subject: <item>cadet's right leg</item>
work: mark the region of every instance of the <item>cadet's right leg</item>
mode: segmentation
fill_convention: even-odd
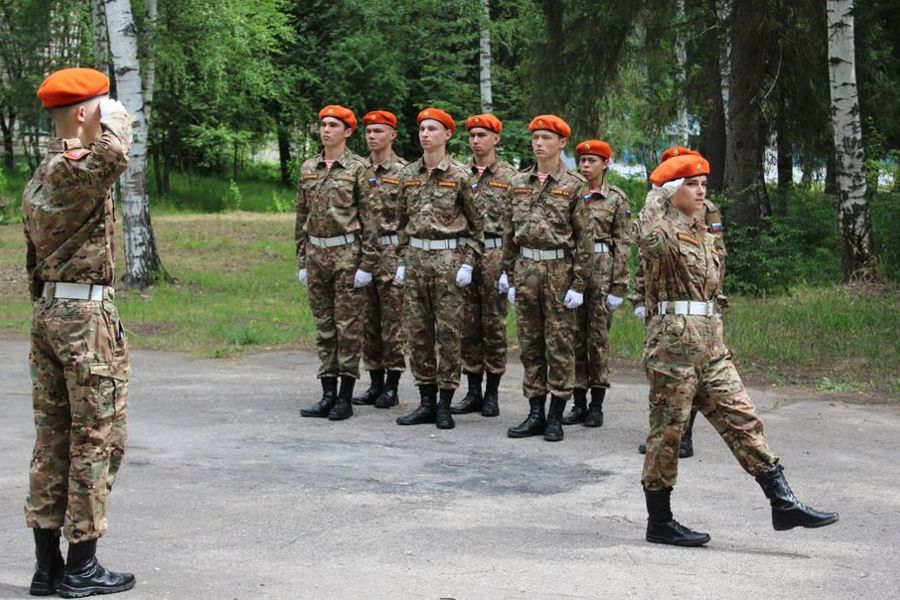
[[[373,405],[383,391],[385,374],[382,358],[384,347],[382,343],[382,329],[383,309],[382,305],[381,264],[376,267],[372,283],[363,289],[365,319],[364,321],[363,358],[364,366],[369,372],[371,381],[369,387],[361,395],[353,397],[352,401],[353,405]]]
[[[484,373],[483,365],[484,361],[483,299],[481,284],[483,279],[480,265],[473,274],[473,279],[471,284],[462,290],[463,308],[463,323],[460,347],[462,363],[462,369],[466,376],[468,387],[466,394],[457,405],[451,408],[452,414],[465,414],[480,411],[483,399],[482,388]]]
[[[508,436],[514,438],[543,435],[546,424],[545,411],[546,397],[549,390],[547,379],[547,352],[544,336],[544,311],[542,291],[545,275],[540,262],[519,258],[516,267],[516,309],[520,350],[520,357],[523,367],[523,393],[529,400],[530,409],[527,417],[521,424],[508,430]]]
[[[543,287],[543,299],[545,318],[542,324],[546,346],[547,360],[547,375],[551,398],[544,436],[545,441],[561,441],[564,436],[562,421],[565,404],[572,395],[575,379],[574,341],[576,320],[576,311],[565,307],[563,300],[570,286],[573,268],[568,260],[547,261],[545,285]]]
[[[338,334],[335,319],[335,298],[336,270],[327,249],[309,246],[307,250],[308,285],[307,289],[308,299],[316,327],[316,343],[319,359],[318,377],[320,378],[323,391],[321,399],[309,408],[300,410],[303,417],[326,418],[335,404],[337,396],[338,358]]]
[[[420,397],[420,404],[412,413],[396,418],[399,425],[411,425],[435,423],[436,415],[437,377],[435,290],[434,273],[426,251],[409,248],[407,255],[407,263],[404,302],[404,307],[407,325],[407,337],[410,347],[410,366],[414,379],[415,385],[419,387]]]
[[[399,404],[398,388],[400,377],[405,368],[406,339],[404,330],[403,303],[404,288],[394,282],[397,261],[382,261],[382,267],[385,271],[383,276],[378,282],[381,301],[381,324],[383,365],[387,372],[384,390],[375,403],[376,408],[389,408]]]
[[[593,301],[589,290],[585,291],[584,304],[576,309],[576,321],[574,341],[575,367],[575,381],[573,393],[573,406],[563,419],[562,424],[567,425],[576,424],[584,422],[587,412],[588,366],[588,330],[589,326],[588,317],[589,311],[588,307]]]

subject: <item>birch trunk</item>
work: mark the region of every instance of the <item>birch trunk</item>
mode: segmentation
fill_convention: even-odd
[[[490,0],[481,0],[482,10],[482,17],[480,21],[480,86],[482,109],[482,113],[493,113],[491,66],[492,64],[491,51],[490,16]]]
[[[126,271],[123,280],[130,287],[144,288],[156,282],[164,273],[157,251],[151,224],[147,186],[147,140],[148,126],[145,112],[140,63],[138,59],[138,38],[132,12],[130,0],[105,0],[105,11],[118,97],[135,119],[133,125],[133,140],[131,145],[129,166],[120,181],[122,196]]]
[[[867,193],[866,176],[855,67],[853,0],[827,0],[829,74],[834,133],[838,214],[842,240],[843,262],[844,281],[863,279],[868,280],[874,277],[871,230]]]

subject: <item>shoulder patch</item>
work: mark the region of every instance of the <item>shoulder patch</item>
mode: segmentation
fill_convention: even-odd
[[[437,182],[438,186],[441,187],[451,188],[455,189],[459,187],[459,183],[457,181],[449,180],[438,179]]]
[[[714,222],[710,224],[710,231],[714,234],[718,234],[722,232],[724,228],[721,222]]]
[[[505,190],[509,188],[509,184],[503,181],[494,179],[489,181],[488,185],[491,187]]]
[[[302,176],[302,180],[304,181],[318,179],[318,174],[314,173],[303,173]]]
[[[75,148],[67,151],[63,154],[66,158],[72,160],[77,161],[81,160],[91,153],[90,149],[84,148]]]
[[[560,196],[569,197],[573,194],[569,189],[563,188],[554,188],[550,193],[555,196]]]
[[[699,247],[701,245],[700,241],[693,237],[687,234],[679,232],[677,235],[678,240],[687,242],[691,244]]]
[[[382,178],[382,182],[388,184],[393,185],[397,185],[401,182],[400,181],[399,179],[394,177],[385,176],[383,177]]]

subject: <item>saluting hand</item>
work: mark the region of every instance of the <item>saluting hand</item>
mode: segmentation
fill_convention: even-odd
[[[101,117],[105,117],[111,114],[119,112],[124,113],[128,113],[124,106],[120,101],[109,98],[105,98],[100,101],[99,106],[101,114]]]

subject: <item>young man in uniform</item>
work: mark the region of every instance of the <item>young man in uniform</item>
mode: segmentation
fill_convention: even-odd
[[[435,423],[439,429],[452,429],[455,425],[450,410],[451,399],[459,383],[461,362],[460,345],[465,287],[471,285],[474,268],[484,248],[482,222],[469,186],[469,176],[465,168],[449,156],[446,146],[456,127],[452,117],[443,110],[434,107],[422,110],[417,117],[423,156],[400,170],[401,188],[398,214],[403,262],[395,276],[401,283],[406,277],[405,303],[411,369],[420,393],[420,406],[409,414],[397,419],[399,425]]]
[[[451,408],[452,414],[462,414],[480,411],[484,417],[499,416],[498,389],[501,378],[505,371],[507,346],[506,331],[507,297],[498,292],[497,283],[502,271],[502,228],[508,208],[507,195],[510,180],[517,172],[511,165],[497,158],[496,149],[503,128],[501,120],[491,114],[481,114],[470,117],[466,122],[473,159],[469,165],[470,185],[484,223],[485,252],[473,275],[473,285],[469,286],[465,311],[466,324],[462,339],[462,363],[468,382],[468,392],[459,404]],[[486,373],[487,381],[483,395],[481,385]]]
[[[576,145],[580,172],[588,180],[589,190],[583,200],[590,216],[593,240],[593,270],[587,289],[584,305],[578,309],[578,320],[575,349],[576,359],[573,408],[563,421],[564,425],[582,423],[587,427],[600,427],[603,423],[603,401],[609,385],[609,329],[614,311],[622,304],[628,285],[628,263],[630,252],[631,214],[627,196],[622,190],[608,183],[606,176],[612,151],[608,143],[600,140],[588,140]],[[591,394],[591,401],[588,409],[586,398],[588,388]]]
[[[371,385],[364,393],[352,399],[354,405],[373,405],[378,408],[389,408],[398,404],[398,384],[405,367],[404,355],[405,345],[402,320],[403,308],[403,288],[394,280],[398,262],[398,247],[399,243],[397,213],[397,204],[400,187],[398,173],[407,162],[393,153],[392,144],[396,137],[397,118],[393,113],[381,110],[367,112],[363,118],[367,145],[371,153],[364,163],[372,173],[367,183],[381,206],[381,220],[379,226],[379,257],[374,276],[374,284],[365,288],[367,304],[363,350],[363,360],[371,378]]]
[[[511,205],[503,231],[503,273],[497,285],[500,291],[508,289],[509,301],[517,303],[518,333],[524,370],[523,391],[530,404],[530,414],[521,424],[508,430],[509,437],[516,438],[541,435],[548,441],[563,440],[562,420],[565,403],[572,394],[574,383],[574,349],[575,311],[583,302],[583,296],[591,274],[593,255],[593,241],[589,218],[583,199],[589,189],[583,177],[566,169],[560,157],[571,133],[569,125],[556,115],[539,115],[529,123],[536,163],[534,167],[518,174],[511,181],[509,199]],[[550,407],[545,417],[546,396],[551,393]]]
[[[129,359],[124,331],[114,304],[114,206],[111,187],[127,167],[133,120],[120,102],[108,98],[109,82],[105,75],[92,69],[73,68],[57,71],[46,78],[36,93],[55,126],[56,136],[25,190],[22,205],[33,310],[30,356],[36,436],[26,503],[26,524],[34,530],[37,562],[29,593],[70,597],[115,593],[133,588],[135,581],[133,574],[110,572],[96,561],[96,542],[107,529],[106,504],[125,451]],[[69,544],[65,564],[59,549],[60,527]]]
[[[351,398],[355,381],[359,376],[359,361],[363,335],[362,307],[365,301],[361,288],[372,283],[372,273],[378,261],[378,200],[369,191],[370,171],[363,160],[345,147],[357,124],[356,118],[351,110],[338,105],[329,105],[320,110],[320,138],[324,147],[321,153],[302,164],[296,207],[297,214],[295,236],[300,282],[308,286],[308,296],[316,326],[316,340],[319,357],[319,376],[323,390],[323,397],[308,409],[301,410],[301,416],[343,420],[352,416]]]

